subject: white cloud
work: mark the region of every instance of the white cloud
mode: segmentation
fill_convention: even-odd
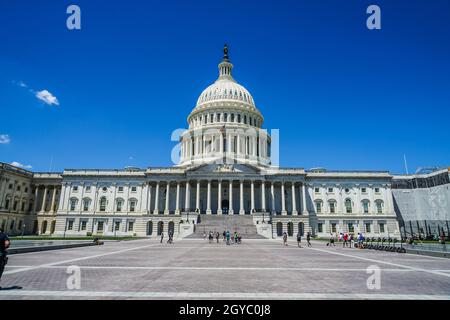
[[[18,162],[14,161],[13,162],[9,163],[13,166],[26,169],[30,169],[33,167],[30,165],[24,165]]]
[[[23,81],[19,81],[18,84],[21,88],[22,87],[26,88],[27,86]]]
[[[5,134],[0,134],[0,144],[6,144],[10,143],[11,140],[10,139],[9,135]]]
[[[40,91],[36,92],[36,97],[45,103],[49,105],[54,105],[58,106],[59,104],[59,102],[56,97],[52,95],[49,91],[45,90]]]

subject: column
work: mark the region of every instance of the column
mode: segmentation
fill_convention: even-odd
[[[185,194],[185,211],[190,211],[190,186],[189,181],[186,181]]]
[[[179,202],[180,186],[180,182],[178,181],[177,180],[176,196],[176,203],[175,214],[179,214],[180,213],[179,206]]]
[[[233,180],[230,180],[229,183],[229,209],[228,214],[234,214],[233,205]]]
[[[150,213],[151,211],[151,201],[152,191],[152,187],[150,183],[151,182],[148,182],[147,195],[147,213]]]
[[[254,188],[254,182],[252,179],[251,184],[251,211],[250,209],[251,215],[254,211],[255,209],[255,205]]]
[[[241,138],[240,135],[237,135],[237,137],[236,142],[237,140],[236,154],[239,155],[241,154],[240,146],[240,142]]]
[[[167,215],[169,214],[169,208],[170,210],[169,206],[170,202],[169,204],[170,192],[170,181],[167,181],[166,192],[166,196],[165,207],[164,214]]]
[[[221,191],[222,182],[220,179],[218,182],[218,204],[217,209],[218,207],[217,214],[220,215],[222,214],[222,208],[221,204],[222,200],[222,189]]]
[[[155,207],[153,213],[154,214],[159,214],[159,192],[160,182],[158,181],[156,185],[155,196]]]
[[[41,212],[45,212],[46,203],[47,197],[47,186],[45,186],[44,190],[43,201],[41,207]]]
[[[295,184],[296,183],[292,182],[292,215],[298,215],[297,209],[296,206],[296,197],[295,188]]]
[[[305,215],[308,215],[309,214],[307,208],[306,198],[305,183],[302,183],[302,202],[303,212],[301,212]]]
[[[199,214],[200,212],[200,182],[198,179],[197,183],[196,196],[196,211],[197,209]]]
[[[37,211],[38,197],[39,185],[36,185],[35,188],[35,192],[34,203],[33,210],[35,214]]]
[[[281,186],[281,199],[282,215],[286,215],[287,213],[285,206],[285,183],[286,182],[282,181]]]
[[[265,194],[265,181],[262,181],[261,184],[261,208],[264,213],[266,211]]]
[[[207,189],[207,207],[206,214],[211,214],[211,180],[208,180]]]
[[[243,180],[240,180],[240,207],[239,214],[245,214],[244,205],[244,189]]]
[[[275,196],[274,187],[274,183],[272,180],[271,185],[271,202],[272,212],[275,212],[276,208],[275,207]]]
[[[54,188],[52,196],[51,205],[50,212],[53,213],[56,211],[54,209],[56,197],[57,186],[54,186]],[[81,200],[82,202],[82,199]]]

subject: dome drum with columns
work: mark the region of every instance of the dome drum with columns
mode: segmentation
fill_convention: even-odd
[[[219,65],[219,78],[199,95],[196,106],[188,117],[189,129],[184,132],[181,139],[181,157],[180,165],[185,166],[222,161],[226,163],[246,163],[263,166],[270,166],[270,137],[265,130],[261,129],[264,119],[260,112],[256,107],[253,98],[247,89],[236,82],[232,76],[233,67],[228,56],[228,49],[225,44],[223,61]]]

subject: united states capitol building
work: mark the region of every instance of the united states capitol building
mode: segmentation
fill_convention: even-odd
[[[198,232],[208,231],[201,225],[215,220],[220,229],[230,227],[227,222],[233,220],[233,228],[244,234],[251,229],[259,236],[269,238],[281,236],[284,231],[291,237],[299,233],[327,237],[332,232],[362,232],[367,236],[383,236],[400,237],[400,232],[405,229],[400,210],[408,210],[404,203],[397,205],[393,190],[393,181],[409,180],[407,176],[395,177],[386,171],[331,171],[323,169],[281,168],[271,162],[272,142],[270,134],[263,128],[264,118],[250,93],[232,77],[233,66],[225,46],[223,59],[219,65],[219,77],[201,93],[195,106],[187,118],[188,126],[179,139],[179,161],[175,166],[159,168],[127,168],[119,170],[73,169],[49,173],[33,172],[0,162],[0,224],[9,234],[96,235],[157,237],[171,230],[177,238],[191,236]],[[449,220],[449,174],[446,168],[442,182],[443,201],[441,205],[444,212],[441,227]],[[239,230],[239,222],[247,227]]]

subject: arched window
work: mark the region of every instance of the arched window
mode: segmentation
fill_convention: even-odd
[[[42,223],[41,228],[41,234],[45,234],[47,229],[47,222],[45,219]]]
[[[366,199],[362,200],[361,202],[363,213],[369,213],[370,203],[370,201]]]
[[[329,208],[329,212],[332,213],[336,213],[336,200],[332,199],[331,198],[328,202]]]
[[[345,201],[346,213],[352,213],[352,203],[351,199],[347,198]]]
[[[170,221],[168,225],[168,232],[173,234],[172,235],[174,234],[174,222],[172,221]]]
[[[75,211],[76,209],[76,207],[78,199],[76,198],[71,198],[69,201],[69,210],[71,211]]]
[[[384,213],[383,212],[383,210],[384,204],[382,200],[376,200],[375,203],[376,209],[378,214]]]
[[[152,221],[148,221],[147,224],[147,234],[148,236],[152,235],[153,229],[153,223]]]
[[[122,198],[118,198],[117,200],[116,198],[116,210],[117,212],[121,212],[123,208],[124,200]]]
[[[277,236],[281,237],[283,233],[283,229],[282,224],[281,222],[278,222],[276,226],[277,228]]]
[[[231,122],[234,122],[234,114],[231,114]]]
[[[107,200],[106,197],[101,197],[101,198],[99,202],[100,211],[104,212],[105,211],[106,211]]]
[[[241,123],[241,116],[239,113],[237,116],[238,121],[236,122]]]
[[[248,116],[244,115],[244,124],[247,124],[247,117]]]
[[[316,213],[322,213],[322,200],[316,200],[315,203]]]
[[[133,198],[132,197],[129,201],[129,211],[131,212],[135,212],[136,210],[137,203],[137,199]]]
[[[224,122],[228,122],[227,121],[228,114],[226,113],[224,113]]]
[[[89,211],[90,203],[91,203],[91,199],[89,198],[84,198],[83,201],[83,211]]]
[[[304,224],[303,222],[299,222],[298,225],[298,229],[301,236],[305,235],[304,234]]]
[[[163,221],[159,221],[158,223],[157,234],[159,237],[164,231],[164,223]]]

